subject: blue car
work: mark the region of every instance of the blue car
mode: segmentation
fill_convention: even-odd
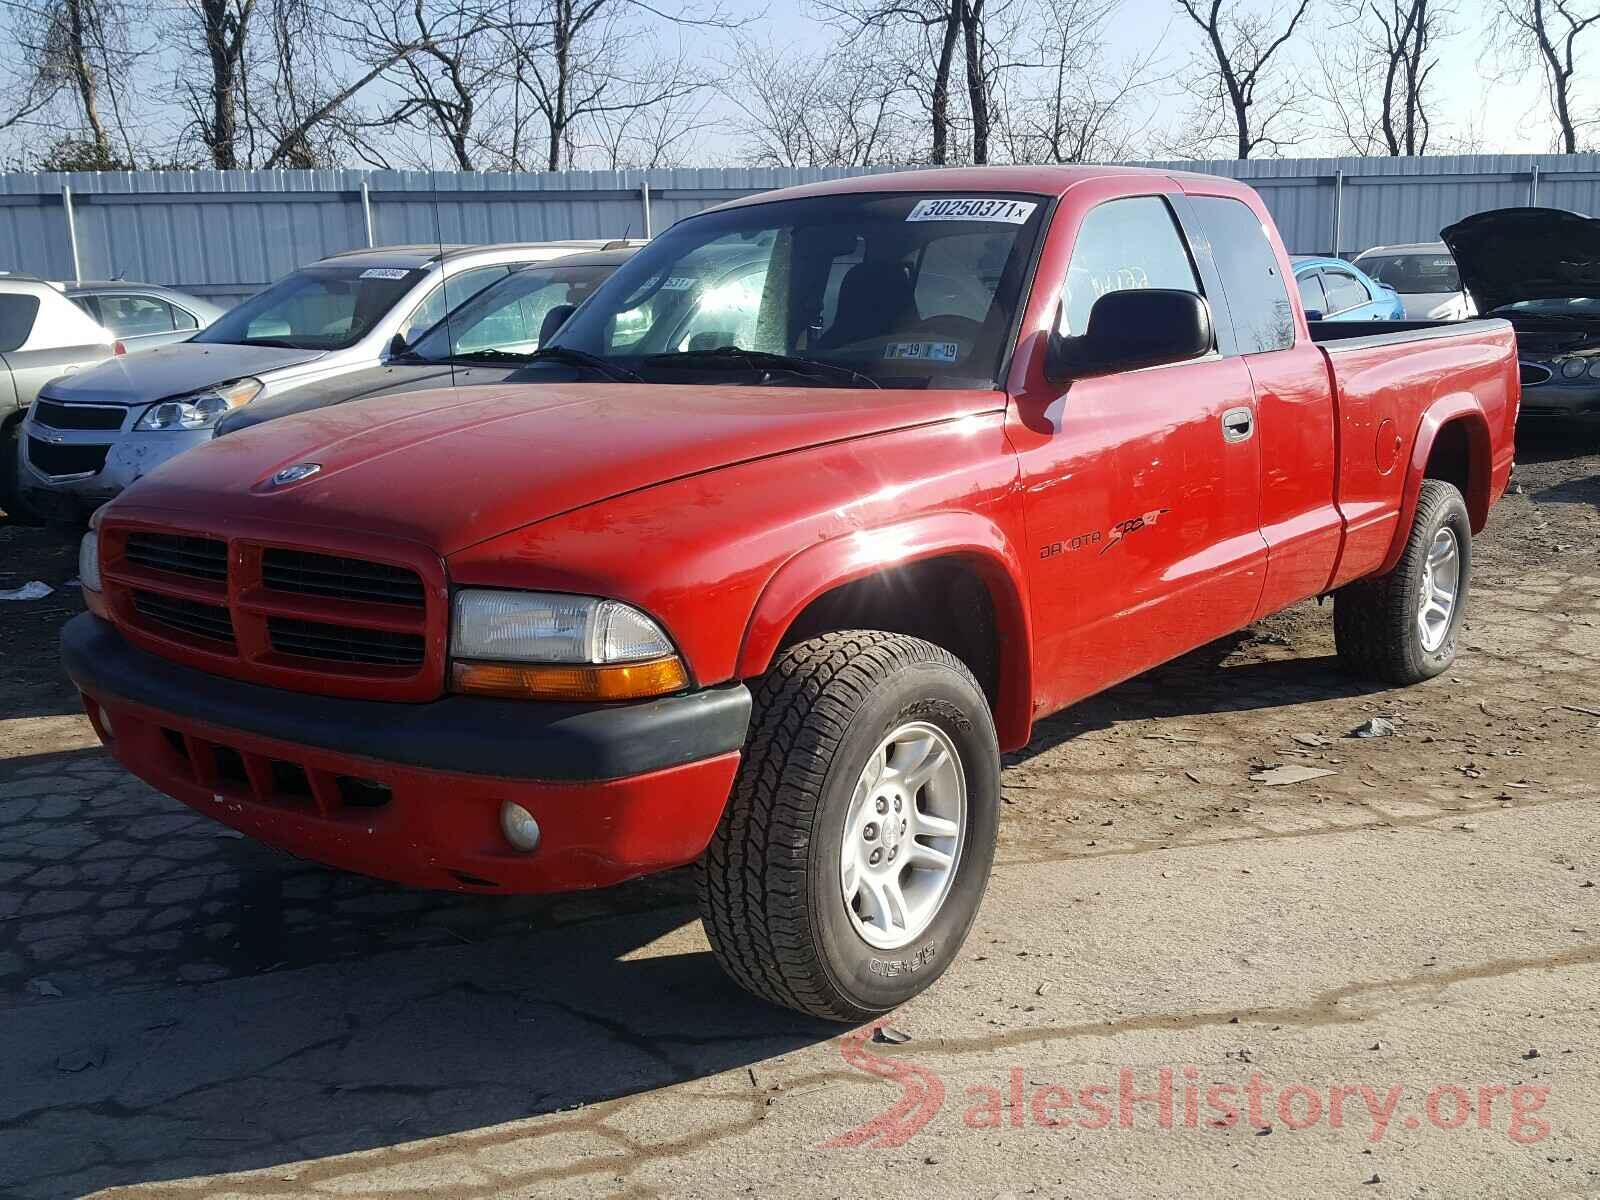
[[[1405,314],[1403,302],[1394,290],[1376,281],[1346,261],[1337,258],[1297,256],[1292,259],[1294,272],[1308,320],[1402,320]]]

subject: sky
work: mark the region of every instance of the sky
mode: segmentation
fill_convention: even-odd
[[[1483,58],[1494,0],[1455,0],[1455,14],[1447,19],[1456,32],[1438,45],[1439,61],[1433,77],[1435,140],[1429,152],[1458,149],[1468,153],[1547,153],[1555,150],[1555,127],[1548,116],[1542,81],[1535,70],[1516,72]],[[1172,0],[1124,0],[1108,31],[1107,54],[1116,61],[1142,56],[1154,42],[1160,45],[1165,74],[1180,72],[1200,43],[1198,28],[1178,12]],[[796,0],[731,0],[730,9],[753,15],[764,13],[760,27],[771,28],[773,42],[819,49],[829,42],[832,32],[807,15],[805,4]],[[1173,83],[1149,95],[1156,126],[1175,118],[1182,102]],[[1290,157],[1336,154],[1339,149],[1324,137],[1310,135],[1302,145],[1283,154]],[[1302,37],[1294,64],[1302,86],[1308,86],[1317,65]],[[1327,25],[1328,0],[1315,0],[1302,29]],[[1599,34],[1590,50],[1600,52]]]

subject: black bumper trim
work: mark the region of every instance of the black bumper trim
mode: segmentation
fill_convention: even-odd
[[[287,691],[215,676],[154,656],[131,645],[108,622],[84,613],[62,627],[61,656],[68,675],[82,690],[243,733],[417,768],[531,781],[568,782],[616,779],[685,764],[739,749],[744,743],[753,703],[742,683],[637,703],[593,705],[453,696],[422,704],[342,699]]]

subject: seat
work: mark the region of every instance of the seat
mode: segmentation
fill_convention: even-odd
[[[852,266],[841,281],[834,322],[818,341],[819,348],[835,347],[883,336],[915,320],[917,315],[912,284],[904,266],[897,262],[867,260]]]

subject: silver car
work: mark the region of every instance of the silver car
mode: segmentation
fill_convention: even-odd
[[[84,281],[59,285],[66,296],[119,341],[127,353],[135,353],[187,339],[213,323],[225,310],[209,301],[179,290],[158,285],[119,280],[115,281]]]
[[[59,287],[32,277],[0,273],[0,508],[12,512],[16,498],[18,447],[25,413],[47,381],[111,357],[115,352],[115,339],[65,296]]]
[[[1359,269],[1399,294],[1408,320],[1462,320],[1477,314],[1471,298],[1463,288],[1455,260],[1444,242],[1434,242],[1372,247],[1351,260]]]
[[[297,271],[238,306],[186,341],[111,361],[46,385],[26,419],[19,445],[18,485],[23,506],[45,518],[78,521],[143,475],[183,451],[210,439],[217,420],[238,407],[406,356],[409,340],[516,266],[607,246],[600,240],[471,247],[407,246],[359,250],[333,256]]]

